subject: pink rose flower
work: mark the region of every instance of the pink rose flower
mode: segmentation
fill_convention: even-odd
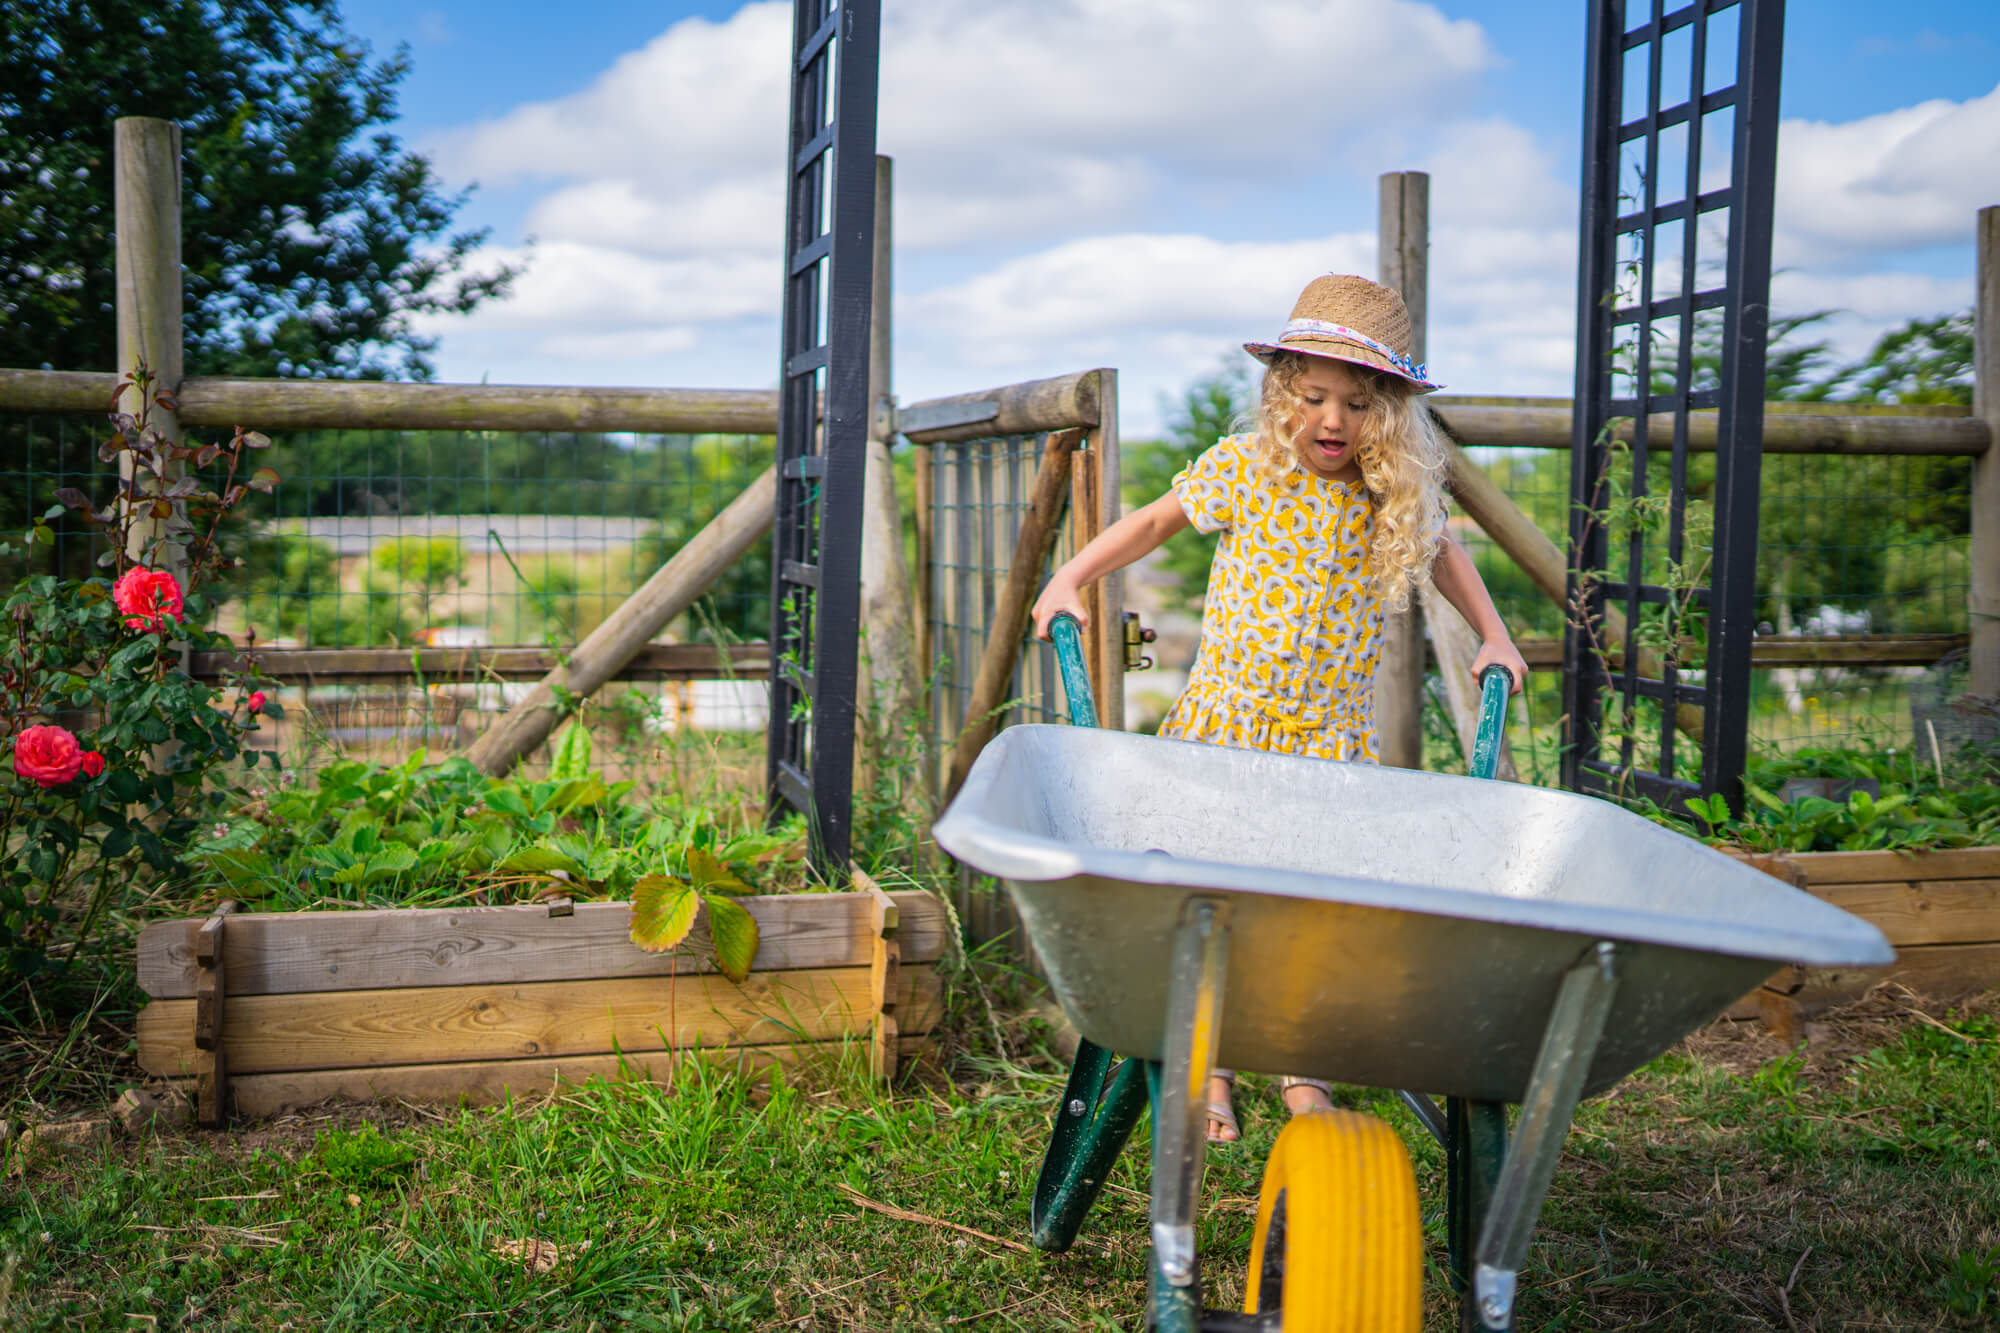
[[[92,750],[84,753],[81,758],[81,768],[84,774],[92,778],[99,777],[106,769],[106,759],[100,752]]]
[[[252,716],[261,712],[267,701],[266,693],[260,690],[250,694],[246,702],[248,711]]]
[[[14,766],[16,774],[45,788],[60,786],[74,779],[84,766],[83,752],[74,735],[60,726],[40,725],[23,729],[16,741]]]
[[[179,620],[183,607],[182,591],[172,572],[135,566],[118,579],[113,590],[113,599],[117,609],[126,614],[125,625],[130,629],[156,630],[162,628],[163,620]]]

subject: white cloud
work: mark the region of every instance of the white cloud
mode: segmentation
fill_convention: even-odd
[[[1789,119],[1781,126],[1777,202],[1779,238],[1777,261],[1782,265],[1852,266],[1879,252],[1969,242],[1975,210],[1993,202],[2000,175],[2000,85],[1989,94],[1960,103],[1940,99],[1840,124]]]
[[[904,328],[918,336],[953,339],[976,364],[1025,367],[1090,346],[1102,346],[1106,335],[1128,337],[1169,332],[1207,334],[1222,344],[1276,333],[1305,279],[1324,271],[1373,271],[1374,237],[1355,233],[1282,243],[1228,243],[1197,235],[1140,234],[1089,236],[1005,264],[970,279],[917,296],[907,304]]]
[[[484,306],[477,320],[481,326],[553,333],[561,331],[604,332],[769,316],[775,284],[771,263],[732,257],[653,258],[606,247],[559,241],[526,250],[492,246],[481,254],[490,264],[521,264],[524,269],[507,300]],[[431,331],[452,326],[441,321],[427,326]]]
[[[879,142],[896,159],[897,381],[904,400],[1106,364],[1121,369],[1128,434],[1158,429],[1158,404],[1280,324],[1302,282],[1327,269],[1374,273],[1375,174],[1414,164],[1432,172],[1429,363],[1453,391],[1567,395],[1572,379],[1577,197],[1567,156],[1505,117],[1479,114],[1473,97],[1495,54],[1484,30],[1408,0],[928,0],[889,7],[884,34]],[[524,222],[539,239],[513,297],[464,320],[424,322],[480,356],[507,379],[767,384],[774,375],[790,5],[760,0],[721,22],[687,19],[618,61],[587,89],[443,135],[426,145],[446,176],[543,191]],[[1839,124],[1787,120],[1781,138],[1775,307],[1848,311],[1823,327],[1845,354],[1858,353],[1886,326],[1966,305],[1969,281],[1892,272],[1893,254],[1964,242],[2000,175],[2000,88],[1980,99],[1933,102]]]
[[[883,34],[879,144],[897,158],[899,243],[918,248],[1058,236],[1082,223],[1133,222],[1158,198],[1169,176],[1185,170],[1239,182],[1372,162],[1398,150],[1378,123],[1356,132],[1357,109],[1388,104],[1406,108],[1396,123],[1416,134],[1464,97],[1468,79],[1494,62],[1482,29],[1408,0],[1248,0],[1222,7],[1205,0],[930,0],[889,10]],[[531,220],[537,234],[670,252],[678,246],[775,242],[779,234],[790,5],[753,2],[722,23],[688,18],[622,59],[585,91],[435,137],[425,145],[445,174],[501,186],[537,179],[577,183],[546,200]]]

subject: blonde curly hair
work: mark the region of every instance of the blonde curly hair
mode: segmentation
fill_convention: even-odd
[[[1428,412],[1416,402],[1417,395],[1407,381],[1347,362],[1359,382],[1366,409],[1356,440],[1356,459],[1375,512],[1371,556],[1380,591],[1388,608],[1401,611],[1409,605],[1413,589],[1429,574],[1444,532],[1447,453]],[[1294,443],[1305,423],[1306,409],[1300,382],[1310,363],[1304,354],[1281,351],[1272,356],[1264,375],[1254,419],[1253,457],[1271,479],[1283,481],[1295,471],[1307,472]]]

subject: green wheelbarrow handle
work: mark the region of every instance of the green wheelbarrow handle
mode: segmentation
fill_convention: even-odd
[[[1513,684],[1512,674],[1505,666],[1491,665],[1481,674],[1480,681],[1482,694],[1478,722],[1469,770],[1470,776],[1485,779],[1494,778]]]
[[[1095,729],[1098,721],[1091,684],[1084,657],[1080,624],[1072,614],[1062,611],[1050,621],[1050,633],[1055,646],[1071,725]]]

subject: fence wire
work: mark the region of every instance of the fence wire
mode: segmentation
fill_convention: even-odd
[[[1759,554],[1759,635],[1853,638],[1865,636],[1965,635],[1968,631],[1970,460],[1944,457],[1769,454],[1763,459]],[[1890,750],[1923,741],[1935,680],[1951,669],[1949,661],[1891,666],[1767,667],[1752,674],[1752,753],[1773,756],[1806,748],[1867,745]],[[1569,454],[1565,451],[1471,447],[1467,452],[1561,550],[1567,531]],[[1560,637],[1564,615],[1456,505],[1451,529],[1472,555],[1516,639]],[[1538,725],[1553,725],[1560,711],[1553,673],[1537,672],[1528,707]],[[1696,455],[1695,469],[1712,463]]]
[[[219,605],[213,627],[262,648],[400,649],[418,646],[571,646],[587,635],[771,462],[767,437],[541,432],[369,430],[281,432],[255,464],[272,466],[283,479],[271,495],[252,493],[220,536],[225,551],[241,563],[205,590]],[[526,682],[424,682],[413,674],[393,684],[331,684],[290,692],[305,714],[286,729],[318,749],[462,746],[531,686]],[[95,456],[109,425],[92,417],[0,415],[0,531],[17,534],[70,486],[105,504],[115,495],[116,472]],[[768,538],[733,566],[668,634],[680,641],[762,641],[769,629],[770,557]],[[79,578],[98,571],[106,537],[66,515],[55,522],[56,545],[7,561],[9,580],[30,568]],[[754,683],[745,682],[705,710],[721,727],[757,731],[762,725]],[[703,712],[685,688],[648,689],[682,722]],[[227,433],[190,431],[191,438],[220,443]]]
[[[931,445],[933,479],[930,625],[934,652],[931,717],[937,752],[945,754],[965,722],[980,658],[1013,556],[1021,524],[1031,505],[1033,486],[1048,436],[1044,433]],[[1058,668],[1053,646],[1035,639],[1031,631],[1023,640],[999,723],[1064,721]],[[1074,552],[1066,503],[1055,549],[1038,582]]]

